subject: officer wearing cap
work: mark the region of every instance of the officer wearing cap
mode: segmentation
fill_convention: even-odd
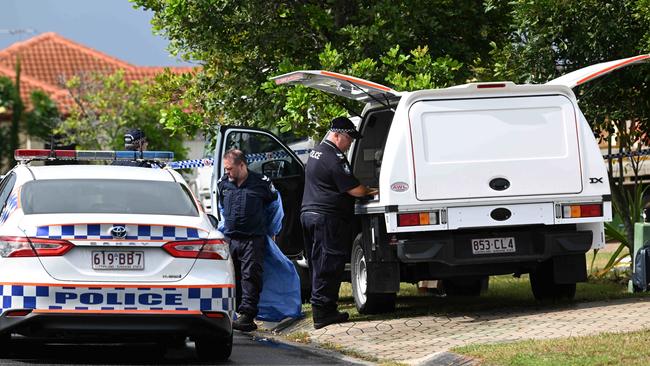
[[[140,129],[136,128],[128,131],[124,136],[125,150],[129,151],[140,152],[146,151],[148,144],[145,133]],[[127,166],[146,167],[151,167],[151,163],[146,161],[139,161],[135,160],[130,161],[126,161],[118,160],[112,162],[112,165]],[[136,157],[137,153],[133,156]]]
[[[266,241],[266,228],[265,207],[277,199],[277,192],[269,179],[265,176],[249,170],[244,153],[239,150],[233,149],[226,152],[223,157],[223,164],[225,173],[218,182],[219,198],[220,206],[223,210],[224,224],[222,231],[229,242],[230,253],[235,267],[237,286],[237,300],[239,317],[233,323],[233,328],[242,331],[251,331],[257,328],[253,318],[257,317],[259,298],[262,287],[262,270]]]
[[[310,153],[305,170],[305,186],[302,204],[301,214],[306,254],[311,269],[312,283],[311,301],[313,313],[314,327],[318,329],[330,324],[342,322],[348,320],[348,313],[337,311],[338,294],[351,241],[352,231],[351,227],[355,197],[363,197],[377,192],[361,184],[352,173],[350,165],[344,153],[349,149],[353,140],[363,137],[347,117],[338,117],[332,120],[327,139]]]

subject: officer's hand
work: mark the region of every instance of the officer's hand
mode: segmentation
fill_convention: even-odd
[[[374,196],[378,194],[379,192],[377,188],[368,188],[368,190],[366,194],[366,195],[370,196]]]

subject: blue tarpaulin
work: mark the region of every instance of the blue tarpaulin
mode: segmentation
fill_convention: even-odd
[[[272,239],[281,231],[284,214],[279,192],[277,199],[266,207],[267,232],[267,242],[263,265],[263,285],[258,306],[258,314],[256,319],[266,321],[278,322],[286,318],[297,318],[302,316],[301,308],[300,279],[293,264],[281,251]],[[220,222],[219,229],[223,230],[223,224]]]

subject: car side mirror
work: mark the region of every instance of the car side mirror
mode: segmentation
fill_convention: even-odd
[[[208,213],[207,215],[212,225],[215,229],[218,229],[219,224],[219,220],[212,214]]]

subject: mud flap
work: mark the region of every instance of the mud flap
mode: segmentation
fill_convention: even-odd
[[[399,262],[366,262],[368,279],[367,284],[367,289],[368,293],[395,293],[399,292],[400,279],[399,272]]]
[[[390,248],[386,240],[387,236],[386,230],[381,216],[377,215],[362,220],[363,240],[363,246],[366,259],[367,277],[367,293],[398,293],[400,284],[400,264],[397,260],[394,248]]]
[[[557,284],[573,284],[579,282],[586,282],[587,280],[586,259],[585,254],[577,254],[573,255],[552,257],[554,281]]]

